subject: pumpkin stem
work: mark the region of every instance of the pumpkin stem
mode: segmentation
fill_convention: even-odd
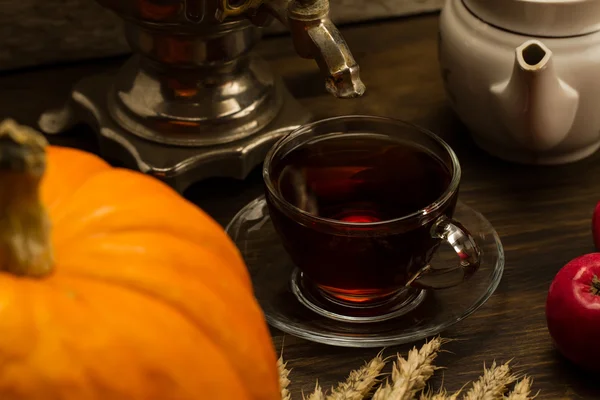
[[[44,136],[31,128],[19,125],[11,119],[0,122],[0,270],[20,276],[41,277],[51,272],[54,262],[50,236],[50,219],[40,199],[39,187],[46,167],[45,147],[49,144]]]

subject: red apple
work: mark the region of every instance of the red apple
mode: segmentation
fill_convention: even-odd
[[[595,246],[597,250],[600,250],[600,201],[599,201],[596,206],[593,213],[592,224],[592,232]]]
[[[548,330],[558,350],[568,359],[585,369],[592,370],[600,370],[600,347],[597,343],[600,339],[600,253],[591,253],[576,258],[567,263],[556,275],[549,289],[546,304],[546,315]]]

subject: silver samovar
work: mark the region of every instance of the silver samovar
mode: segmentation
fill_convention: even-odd
[[[116,75],[103,75],[88,77],[77,83],[68,102],[63,108],[46,112],[40,118],[39,127],[48,134],[59,133],[82,121],[97,129],[102,156],[158,177],[181,192],[192,183],[208,177],[232,177],[242,179],[256,166],[261,163],[268,149],[275,141],[310,119],[310,115],[289,93],[279,77],[273,74],[267,63],[251,51],[261,37],[259,27],[269,24],[275,17],[289,28],[296,52],[302,57],[314,59],[324,76],[326,90],[338,98],[350,98],[362,95],[365,89],[359,75],[359,68],[340,33],[330,19],[328,0],[97,0],[101,5],[114,11],[125,20],[126,38],[134,53]]]

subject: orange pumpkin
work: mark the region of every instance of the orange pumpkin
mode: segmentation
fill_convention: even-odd
[[[204,399],[251,400],[280,400],[276,357],[262,311],[255,300],[247,271],[236,247],[217,223],[162,182],[141,173],[112,167],[96,156],[76,149],[48,146],[43,136],[29,128],[7,121],[0,125],[0,272],[0,399],[5,400],[200,400]]]

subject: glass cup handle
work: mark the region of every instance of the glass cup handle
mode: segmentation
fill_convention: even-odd
[[[431,232],[432,237],[443,240],[453,248],[459,257],[459,261],[456,266],[452,267],[439,269],[428,265],[421,269],[406,285],[409,286],[426,289],[442,289],[455,286],[463,282],[476,272],[480,265],[481,259],[481,251],[475,242],[469,231],[458,222],[446,217],[441,217],[436,221],[432,227]]]

